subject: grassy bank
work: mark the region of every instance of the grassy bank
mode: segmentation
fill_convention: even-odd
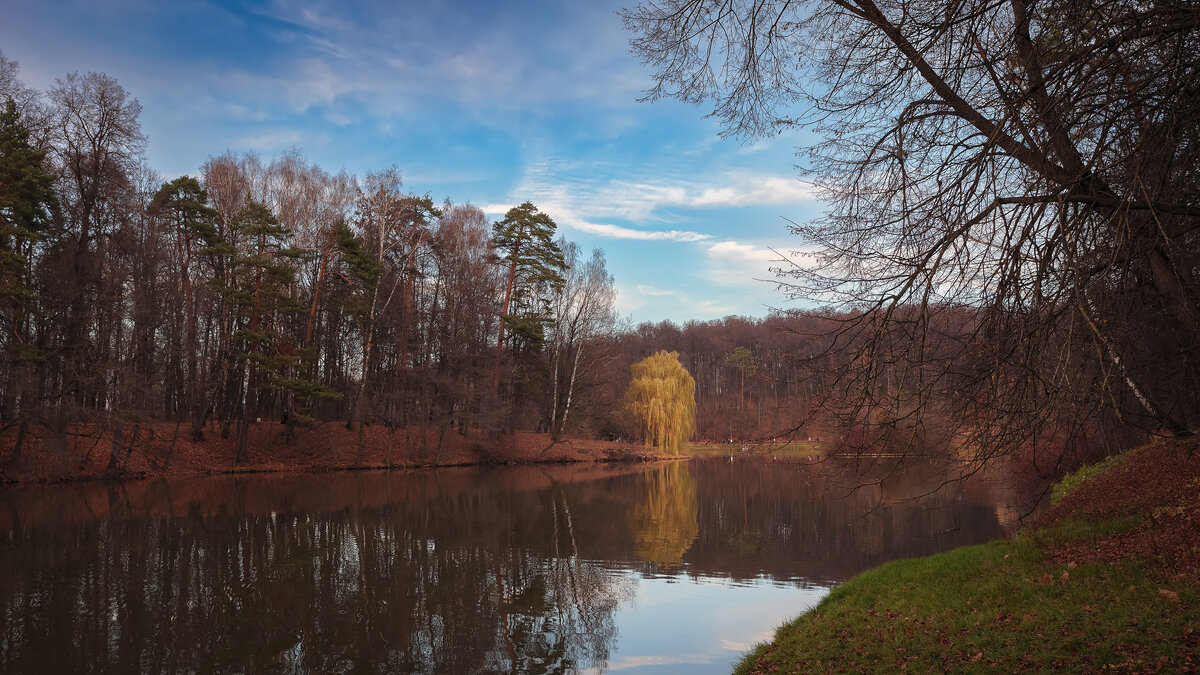
[[[834,589],[815,609],[780,628],[773,641],[748,654],[736,673],[950,671],[981,672],[1094,671],[1115,669],[1120,672],[1194,672],[1200,668],[1200,456],[1195,441],[1156,443],[1063,479],[1052,508],[1011,542],[1002,541],[959,549],[931,557],[893,562],[865,573]]]

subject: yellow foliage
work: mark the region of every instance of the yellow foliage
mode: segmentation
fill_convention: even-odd
[[[656,447],[662,452],[678,455],[683,445],[690,439],[695,423],[695,381],[679,361],[677,352],[660,351],[631,366],[633,377],[625,396],[625,407],[638,421],[644,434],[644,442],[647,447]]]

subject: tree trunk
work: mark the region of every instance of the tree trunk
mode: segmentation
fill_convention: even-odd
[[[507,317],[510,305],[513,288],[515,284],[515,280],[517,268],[517,257],[520,247],[519,242],[514,248],[506,285],[505,294],[501,309],[499,325],[499,332],[497,344],[497,348],[502,348],[503,344],[505,329],[505,318]]]
[[[578,365],[583,348],[581,344],[576,350],[573,361],[571,376],[568,382],[567,391],[567,396],[562,417],[562,419],[558,434],[554,438],[554,440],[559,440],[566,427],[568,417],[572,402],[574,386],[576,382]]]

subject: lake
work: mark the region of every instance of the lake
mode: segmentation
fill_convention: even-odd
[[[836,584],[879,563],[1003,537],[1015,525],[1007,491],[985,482],[943,486],[937,473],[919,465],[890,472],[857,474],[823,465],[738,457],[657,464],[588,464],[315,474],[277,474],[0,489],[0,672],[541,673],[725,673],[752,644],[767,639],[780,623],[814,605]]]

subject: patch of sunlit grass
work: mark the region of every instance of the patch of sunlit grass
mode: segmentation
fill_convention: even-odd
[[[1030,541],[998,542],[958,549],[932,557],[894,562],[869,571],[836,588],[817,608],[780,628],[773,642],[748,654],[736,673],[835,671],[839,672],[938,671],[991,672],[1074,671],[1113,668],[1123,671],[1165,668],[1175,671],[1191,671],[1199,665],[1200,637],[1192,627],[1200,625],[1197,586],[1191,579],[1158,579],[1139,563],[1054,563]]]
[[[1065,476],[1052,487],[1050,500],[1052,504],[1056,503],[1077,487],[1093,477],[1115,467],[1119,466],[1132,456],[1133,452],[1125,452],[1111,457],[1095,464],[1084,466],[1072,473]]]
[[[1094,543],[1107,537],[1129,531],[1141,524],[1143,520],[1142,515],[1134,515],[1126,518],[1114,520],[1099,520],[1085,516],[1075,516],[1061,520],[1047,527],[1040,528],[1024,535],[1040,546],[1060,545],[1081,542]]]

